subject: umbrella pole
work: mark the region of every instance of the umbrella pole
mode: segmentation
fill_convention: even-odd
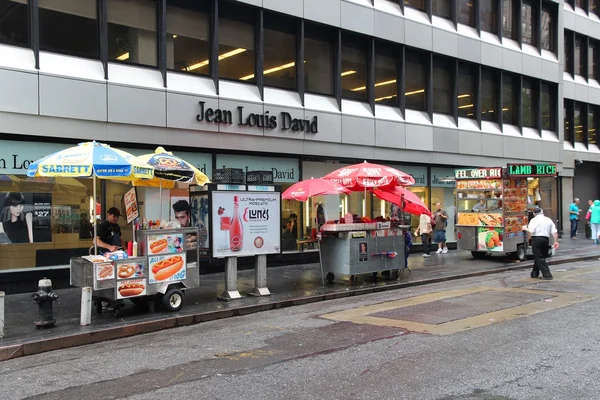
[[[94,172],[93,177],[93,208],[94,238],[93,237],[94,243],[94,255],[97,255],[97,229],[96,210],[97,199],[96,196],[97,196],[96,191],[96,176]]]
[[[162,205],[163,207],[162,200],[162,180],[160,180],[159,183],[160,184],[159,188],[160,206],[159,216],[159,220],[162,224]]]

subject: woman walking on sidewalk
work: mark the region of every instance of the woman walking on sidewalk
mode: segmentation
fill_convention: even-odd
[[[419,226],[415,232],[415,236],[421,235],[422,242],[424,249],[424,253],[422,256],[426,258],[430,257],[431,231],[432,233],[432,221],[430,216],[422,212],[420,219]]]
[[[594,239],[596,244],[599,244],[600,240],[599,235],[600,237],[600,200],[595,200],[594,205],[590,208],[591,214],[590,218],[590,222],[592,234],[592,239]]]

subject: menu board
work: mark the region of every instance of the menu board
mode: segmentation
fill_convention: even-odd
[[[464,213],[460,212],[462,213],[458,213],[458,225],[469,226],[487,226],[491,227],[503,225],[503,219],[502,214],[492,213]]]
[[[146,285],[144,279],[132,279],[128,280],[124,280],[119,282],[116,289],[117,299],[121,299],[137,297],[146,295]]]
[[[504,181],[503,204],[505,212],[521,212],[525,213],[527,210],[527,179],[511,179]]]
[[[505,233],[506,237],[520,237],[524,236],[524,232],[522,231],[522,227],[528,224],[529,221],[527,216],[511,216],[505,218]]]
[[[139,217],[139,211],[136,192],[136,188],[131,188],[124,196],[123,201],[124,199],[124,205],[125,207],[127,224],[131,223],[134,220]]]
[[[457,181],[457,189],[460,190],[498,190],[502,188],[502,180],[498,179],[479,179],[477,180],[461,180]]]
[[[481,227],[477,228],[478,234],[477,250],[489,252],[503,252],[503,228]]]

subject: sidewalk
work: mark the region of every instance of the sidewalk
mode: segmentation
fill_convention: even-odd
[[[57,324],[54,328],[43,330],[36,329],[32,324],[37,317],[37,305],[32,302],[30,293],[10,295],[5,297],[5,337],[0,340],[0,361],[37,353],[98,342],[176,327],[285,307],[406,287],[496,273],[517,269],[531,268],[532,261],[520,262],[510,261],[498,256],[475,260],[468,251],[452,251],[443,255],[432,254],[431,258],[425,259],[418,254],[412,254],[408,260],[412,273],[404,272],[398,280],[387,280],[379,275],[375,282],[371,275],[360,275],[357,285],[351,286],[348,282],[348,277],[337,277],[335,282],[322,286],[319,264],[295,265],[268,269],[268,286],[273,295],[261,298],[247,297],[229,302],[218,301],[216,297],[224,291],[224,274],[201,275],[201,287],[186,291],[185,305],[179,313],[143,311],[130,304],[123,308],[119,319],[114,318],[112,312],[92,315],[92,325],[85,327],[79,326],[81,288],[57,290],[60,299],[54,304],[54,314]],[[560,251],[548,261],[553,265],[598,258],[600,254],[600,247],[585,239],[576,240],[562,239]],[[238,289],[243,295],[253,289],[253,271],[238,271]]]

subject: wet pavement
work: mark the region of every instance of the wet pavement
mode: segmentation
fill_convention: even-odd
[[[495,256],[479,260],[474,260],[468,252],[452,251],[443,255],[432,254],[431,258],[425,259],[418,254],[412,254],[408,262],[413,273],[403,272],[397,281],[380,276],[360,275],[357,285],[350,285],[347,277],[337,277],[333,283],[322,286],[319,264],[310,264],[268,268],[268,286],[273,295],[259,298],[249,296],[235,301],[225,302],[216,299],[224,291],[224,274],[201,275],[201,287],[187,291],[184,308],[175,314],[162,311],[152,312],[129,304],[121,310],[120,318],[114,318],[113,313],[92,314],[92,325],[84,327],[79,326],[80,310],[80,289],[57,290],[59,297],[54,309],[57,325],[53,328],[44,330],[36,329],[32,322],[37,319],[37,307],[31,300],[31,294],[18,294],[5,296],[5,337],[0,340],[0,360],[62,348],[92,343],[180,326],[285,307],[438,282],[501,272],[513,269],[522,269],[531,267],[532,261],[519,263]],[[583,259],[596,259],[600,253],[600,248],[583,240],[577,241],[561,240],[561,248],[550,262],[555,265]],[[253,289],[254,278],[253,270],[238,272],[238,288],[243,295]]]

